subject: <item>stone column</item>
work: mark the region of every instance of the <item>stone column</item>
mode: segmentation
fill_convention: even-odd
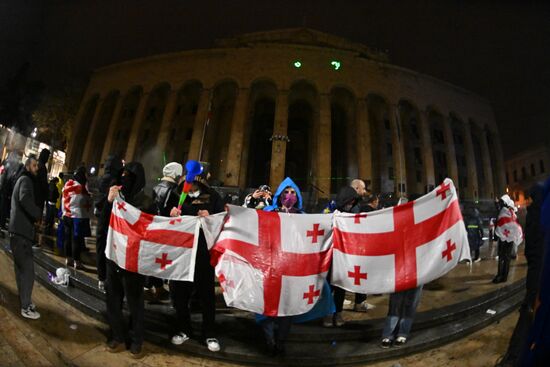
[[[102,114],[106,98],[100,98],[98,101],[91,124],[85,128],[89,130],[86,141],[81,160],[87,164],[89,164],[89,161],[92,151],[99,142],[93,141],[95,137],[95,133],[97,129],[98,122]]]
[[[159,133],[157,140],[156,145],[162,152],[165,152],[167,147],[168,141],[170,137],[172,124],[177,105],[178,94],[177,91],[171,90],[168,95]]]
[[[139,137],[143,123],[144,117],[146,112],[146,108],[149,97],[149,90],[141,95],[140,101],[135,114],[134,119],[131,130],[130,129],[131,134],[129,138],[128,146],[126,151],[124,159],[128,162],[133,160],[136,150],[140,148],[137,146]]]
[[[392,131],[393,160],[394,164],[394,178],[395,188],[398,194],[401,195],[400,185],[404,185],[407,181],[407,174],[405,164],[404,138],[398,110],[398,105],[392,104],[389,108],[389,118]],[[405,187],[404,193],[410,188]]]
[[[87,90],[80,104],[75,120],[75,125],[71,132],[71,135],[69,139],[66,154],[66,160],[64,166],[65,171],[69,169],[74,167],[74,158],[72,154],[74,150],[74,146],[76,139],[77,131],[82,128],[82,119],[89,101],[90,95],[89,90]]]
[[[109,124],[108,132],[106,137],[106,141],[103,147],[101,158],[101,163],[105,161],[108,156],[111,152],[111,147],[112,149],[113,142],[120,117],[125,97],[122,90],[117,100],[115,108]]]
[[[431,132],[430,125],[428,119],[427,113],[424,111],[419,111],[419,121],[422,146],[424,166],[425,170],[426,180],[426,185],[431,186],[435,186],[435,179],[434,162],[432,145],[431,140]]]
[[[492,166],[491,162],[490,153],[488,148],[487,137],[487,132],[484,128],[481,132],[480,140],[482,156],[484,175],[485,173],[485,190],[487,197],[482,199],[492,199],[491,194],[495,195],[495,192],[493,182]]]
[[[467,193],[466,198],[477,200],[479,193],[478,186],[478,181],[474,149],[473,144],[470,122],[465,120],[464,125],[464,145],[466,158],[468,177]]]
[[[358,158],[357,156],[359,178],[370,180],[373,181],[372,172],[372,151],[371,134],[369,120],[368,106],[365,99],[358,99],[356,113],[357,132],[356,139]]]
[[[272,151],[270,171],[270,185],[274,191],[279,184],[284,179],[287,141],[283,140],[272,140]],[[273,136],[277,135],[282,136],[287,136],[288,120],[288,90],[282,90],[278,92],[276,103],[273,130]]]
[[[451,119],[449,117],[444,119],[443,126],[444,124],[444,133],[446,149],[447,160],[448,172],[448,176],[453,180],[455,187],[460,190],[458,178],[458,167],[457,163],[456,152],[452,127],[451,123]]]
[[[497,182],[492,183],[494,184],[495,192],[494,191],[495,196],[499,196],[504,194],[506,186],[505,171],[505,166],[504,164],[502,147],[499,134],[497,132],[493,132],[491,135],[493,143],[495,161],[493,167],[495,170],[496,176],[494,176]]]
[[[204,88],[201,92],[199,99],[199,101],[194,123],[192,136],[188,155],[189,159],[198,160],[202,157],[199,157],[200,154],[201,144],[205,131],[205,124],[211,109],[210,105],[212,97],[211,92],[214,93],[210,89]]]
[[[330,197],[331,187],[331,135],[331,107],[330,94],[324,93],[319,95],[320,100],[319,119],[319,130],[313,133],[317,133],[317,167],[318,187],[323,191],[319,193],[319,198],[323,199],[327,199]]]
[[[237,96],[232,120],[228,151],[227,156],[226,177],[225,184],[228,186],[238,186],[240,174],[240,170],[243,163],[241,160],[243,150],[243,146],[245,123],[248,117],[249,89],[243,89],[245,88],[239,90],[238,96]]]

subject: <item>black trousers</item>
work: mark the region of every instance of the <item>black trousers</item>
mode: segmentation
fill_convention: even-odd
[[[286,317],[269,317],[261,322],[261,326],[263,331],[266,342],[269,345],[276,345],[282,347],[286,340],[290,331],[292,324],[292,316]]]
[[[502,281],[506,281],[508,276],[510,264],[512,253],[512,249],[514,245],[512,242],[499,241],[498,246],[498,272],[496,277],[502,280]]]
[[[85,246],[85,241],[83,235],[75,236],[74,229],[74,223],[72,218],[67,217],[63,216],[64,232],[64,249],[66,258],[71,258],[77,261],[81,261],[81,251]]]
[[[202,338],[215,338],[215,296],[214,269],[210,264],[210,257],[206,248],[206,244],[199,240],[194,275],[194,282],[176,281],[170,281],[170,288],[171,296],[177,317],[177,323],[173,332],[177,333],[182,331],[188,335],[192,335],[192,328],[190,318],[190,302],[193,292],[196,292],[201,304],[202,318]]]
[[[106,263],[107,277],[105,285],[106,291],[107,318],[111,329],[111,338],[118,342],[125,342],[128,336],[132,345],[142,345],[143,341],[144,327],[144,297],[143,293],[144,277],[137,273],[129,272],[121,268],[112,261],[108,259]],[[124,295],[130,312],[130,327],[126,328],[126,322],[122,311]]]
[[[34,282],[34,266],[32,246],[32,241],[21,236],[12,234],[10,236],[10,247],[13,255],[16,283],[19,295],[20,303],[22,309],[28,308],[31,303],[31,298]]]
[[[98,234],[96,238],[96,263],[98,278],[99,281],[106,281],[106,259],[105,252],[107,236],[107,232],[103,232],[98,227]]]

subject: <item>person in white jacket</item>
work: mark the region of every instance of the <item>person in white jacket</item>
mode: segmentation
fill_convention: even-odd
[[[508,277],[510,262],[513,248],[519,246],[523,240],[523,232],[515,213],[517,210],[512,199],[507,195],[503,195],[499,201],[500,210],[495,229],[495,233],[498,239],[498,272],[492,282],[497,283],[506,282]]]

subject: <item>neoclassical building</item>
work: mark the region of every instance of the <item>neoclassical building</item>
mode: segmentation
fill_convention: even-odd
[[[319,198],[327,198],[351,178],[359,177],[368,181],[375,192],[422,193],[438,184],[447,176],[452,178],[464,199],[488,199],[500,194],[505,190],[504,168],[499,135],[492,109],[487,101],[471,92],[432,77],[389,63],[387,54],[341,38],[309,29],[286,29],[243,35],[218,41],[215,48],[177,52],[123,62],[98,69],[92,75],[77,116],[77,123],[69,143],[67,167],[72,169],[82,162],[97,168],[111,152],[119,154],[127,161],[140,160],[145,164],[151,184],[160,175],[164,161],[195,159],[209,162],[212,177],[227,186],[252,187],[268,182],[274,187],[286,176],[293,177],[305,192],[316,192]]]

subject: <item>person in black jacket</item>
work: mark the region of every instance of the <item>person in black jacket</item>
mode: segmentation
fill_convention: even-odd
[[[104,166],[104,174],[101,178],[99,184],[99,188],[95,198],[95,212],[98,218],[96,233],[96,262],[98,278],[98,288],[104,291],[104,283],[106,279],[106,264],[105,249],[112,207],[112,203],[108,201],[109,187],[121,185],[121,178],[123,167],[122,159],[115,155],[110,155],[106,160]]]
[[[144,329],[144,276],[138,273],[130,272],[121,268],[114,262],[106,259],[106,281],[105,285],[108,322],[111,328],[111,335],[107,344],[108,351],[115,353],[124,350],[127,333],[122,309],[124,296],[126,297],[131,323],[130,330],[130,353],[133,358],[143,358],[143,353],[142,349]],[[109,191],[108,202],[112,204],[117,195],[133,206],[146,213],[155,215],[155,206],[153,200],[145,194],[145,170],[140,162],[130,162],[125,166],[122,174],[120,186],[112,186]]]
[[[59,196],[59,192],[57,186],[59,180],[56,176],[50,180],[49,184],[48,193],[48,199],[46,208],[45,231],[46,234],[51,235],[53,232],[53,228],[55,217],[57,213],[57,207],[56,207]]]
[[[345,324],[342,317],[342,313],[345,296],[345,290],[331,284],[335,306],[335,314],[327,316],[323,319],[323,326],[326,327],[333,327],[331,326],[339,327]],[[336,197],[336,209],[341,212],[350,213],[360,200],[360,197],[356,190],[350,186],[346,186],[341,188]],[[331,275],[327,274],[327,279],[331,280]]]
[[[40,209],[42,214],[43,212],[45,203],[47,199],[49,186],[48,183],[48,174],[47,165],[50,155],[50,151],[45,147],[40,153],[38,159],[38,171],[35,183],[35,191],[36,195],[35,198],[36,204]]]
[[[193,291],[196,291],[201,302],[202,314],[202,337],[210,351],[216,352],[220,350],[220,345],[215,333],[215,296],[214,269],[210,262],[210,258],[204,233],[201,228],[199,236],[193,282],[179,281],[170,281],[170,290],[177,317],[177,322],[172,339],[173,344],[178,345],[188,340],[192,333],[189,304]],[[171,216],[185,215],[206,216],[224,211],[223,201],[219,194],[207,184],[201,176],[196,178],[180,212],[175,207],[171,212]]]
[[[3,163],[3,172],[0,176],[0,228],[6,229],[6,221],[10,214],[11,202],[11,198],[15,184],[18,178],[18,175],[21,171],[22,164],[20,155],[16,152],[10,152],[7,159]]]
[[[153,198],[156,208],[156,214],[159,215],[169,217],[171,209],[178,206],[179,198],[178,189],[178,185],[183,172],[183,166],[176,162],[169,162],[163,169],[163,177],[157,185],[153,189]],[[148,290],[145,297],[151,302],[157,302],[168,299],[169,293],[164,287],[164,280],[156,277],[150,276],[146,278],[146,287]]]
[[[472,254],[472,261],[477,262],[481,261],[480,254],[480,248],[483,244],[483,236],[482,221],[479,212],[475,207],[465,213],[464,218],[465,224],[468,235],[468,239],[470,250]]]
[[[38,171],[38,163],[35,157],[31,157],[26,160],[23,172],[17,181],[14,188],[11,201],[11,208],[9,228],[10,238],[10,246],[13,256],[16,281],[19,294],[21,309],[21,315],[26,318],[33,319],[38,319],[40,316],[31,300],[32,291],[34,282],[34,266],[32,244],[35,234],[35,229],[34,224],[41,216],[41,212],[35,202],[34,189],[34,180]]]

